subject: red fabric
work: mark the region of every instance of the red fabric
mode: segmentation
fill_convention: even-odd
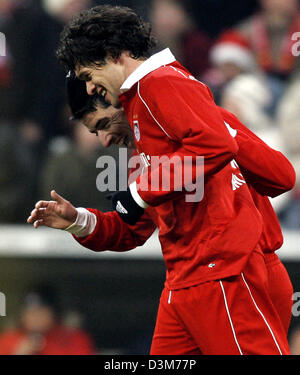
[[[141,198],[155,208],[148,211],[154,222],[158,223],[160,241],[167,268],[166,286],[171,289],[179,289],[203,282],[236,274],[241,271],[258,242],[262,229],[261,217],[254,205],[250,194],[245,184],[234,191],[231,182],[234,174],[238,175],[239,171],[228,164],[234,157],[238,150],[236,142],[230,135],[224,125],[224,121],[207,86],[192,78],[187,70],[175,61],[171,66],[164,66],[147,75],[120,97],[129,122],[133,130],[138,121],[140,136],[136,143],[137,151],[151,157],[165,155],[182,159],[187,156],[195,158],[200,155],[204,157],[204,196],[200,203],[186,202],[186,191],[176,191],[176,183],[167,191],[162,190],[156,191],[151,190],[151,181],[157,170],[142,175],[136,180],[142,186],[149,186],[148,191],[138,190]],[[192,176],[198,177],[195,162],[191,165]],[[168,162],[162,164],[156,169],[166,171]],[[171,168],[169,181],[174,181],[175,172]]]
[[[293,292],[293,287],[290,278],[286,269],[283,264],[275,253],[266,253],[265,256],[265,261],[268,274],[268,288],[270,297],[279,316],[286,334],[288,334],[292,314],[293,298],[292,300]]]
[[[227,30],[223,33],[222,33],[220,37],[216,40],[215,45],[215,46],[221,44],[228,44],[226,43],[234,44],[239,47],[243,49],[251,51],[251,47],[249,41],[242,35],[238,32],[234,30]]]
[[[273,252],[282,246],[283,239],[279,221],[268,198],[256,192],[255,189],[274,196],[282,193],[292,188],[295,181],[295,171],[289,162],[282,153],[272,149],[256,136],[237,119],[234,115],[220,108],[223,119],[231,125],[231,127],[238,130],[237,141],[240,148],[235,158],[240,165],[249,187],[254,202],[263,217],[263,229],[259,244],[264,252]],[[183,245],[180,241],[182,237],[182,227],[177,227],[177,216],[182,217],[187,224],[183,225],[186,233],[196,234],[201,226],[203,234],[209,237],[209,228],[205,228],[205,223],[200,225],[199,215],[195,215],[193,205],[187,203],[182,200],[178,200],[161,205],[158,209],[148,208],[142,222],[133,227],[127,227],[116,213],[108,213],[104,214],[94,210],[98,218],[97,228],[91,236],[77,240],[83,245],[93,250],[100,251],[110,249],[115,251],[128,250],[143,244],[155,229],[156,224],[159,228],[163,250],[171,264],[170,270],[174,271],[174,259],[169,255],[173,244],[175,256],[179,254],[175,248],[174,243],[176,238],[176,247],[187,248],[188,237],[183,239]],[[184,277],[194,282],[202,281],[195,277],[197,258],[200,252],[195,251],[196,255],[194,264],[184,268],[184,261],[178,263],[179,275],[183,281]],[[207,219],[207,202],[205,197],[199,206],[204,203],[204,213]],[[220,207],[217,201],[215,211],[219,211]],[[206,269],[203,276],[208,277]],[[243,233],[240,227],[239,234]],[[223,196],[221,191],[218,196]],[[222,184],[218,187],[222,190]],[[247,234],[247,228],[243,232]],[[177,215],[173,215],[177,210]],[[214,244],[213,239],[210,244]],[[229,171],[228,180],[230,175]]]
[[[211,38],[207,35],[201,31],[196,30],[192,30],[183,36],[181,46],[182,44],[182,59],[181,63],[196,77],[201,77],[206,71],[210,67],[209,56],[209,52],[211,47],[213,43]]]
[[[259,243],[260,247],[265,254],[265,259],[268,272],[268,283],[270,296],[282,322],[284,328],[287,333],[291,317],[292,298],[293,288],[288,274],[284,266],[274,252],[282,246],[283,240],[281,228],[275,212],[268,198],[258,193],[249,183],[247,178],[248,186],[255,204],[262,215],[263,219],[263,231]],[[282,153],[272,149],[257,137],[234,116],[225,110],[221,109],[225,120],[234,128],[244,132],[244,138],[247,139],[248,150],[244,147],[240,147],[236,157],[243,169],[243,162],[247,167],[247,175],[250,181],[255,181],[256,188],[260,184],[262,190],[272,185],[272,192],[276,191],[278,195],[292,188],[295,180],[295,173],[292,166]],[[152,233],[154,223],[149,215],[145,214],[141,223],[139,223],[133,228],[134,232],[130,231],[132,239],[126,233],[130,227],[127,226],[117,217],[125,232],[119,231],[120,236],[119,241],[114,242],[114,249],[118,250],[118,246],[122,245],[122,237],[124,240],[123,247],[135,248],[137,238],[141,237],[138,243],[142,244]],[[101,231],[97,229],[87,240],[88,244],[95,235],[92,248],[96,248],[102,243],[102,236]],[[253,154],[257,155],[257,160],[267,160],[262,170],[260,163],[250,162],[253,158]],[[114,238],[113,233],[113,223],[110,226],[112,232],[106,234],[108,239]],[[98,224],[103,220],[100,213],[95,210],[91,210],[99,216]],[[182,336],[178,335],[179,343]],[[103,250],[107,249],[104,244]],[[241,137],[237,137],[238,142]],[[248,152],[253,149],[253,153]],[[101,238],[96,238],[100,234]],[[189,338],[185,338],[189,342]]]
[[[264,252],[273,252],[281,247],[283,242],[283,238],[281,228],[276,214],[267,196],[275,197],[290,190],[294,187],[296,179],[295,170],[289,161],[282,153],[271,148],[259,138],[244,125],[232,114],[224,109],[220,108],[224,120],[234,129],[238,130],[236,138],[239,146],[239,151],[235,158],[247,182],[251,194],[255,204],[263,218],[263,229],[259,244]]]
[[[7,45],[7,41],[5,41],[5,50],[6,54],[7,55],[3,56],[0,55],[0,86],[4,88],[7,88],[11,86],[12,78],[12,66],[11,59],[9,54],[9,50]],[[2,43],[2,41],[0,38],[0,43]],[[0,37],[1,39],[1,34]]]
[[[127,251],[133,249],[138,246],[142,246],[152,234],[156,228],[156,225],[146,211],[140,221],[134,226],[127,225],[119,216],[116,211],[104,213],[96,209],[88,208],[89,211],[94,213],[97,217],[97,223],[93,233],[85,237],[81,237],[73,236],[81,245],[89,249],[97,252],[106,250],[122,252],[123,251]]]
[[[273,253],[282,246],[283,242],[283,236],[280,224],[277,216],[270,202],[268,197],[260,195],[250,184],[249,189],[252,195],[254,203],[260,212],[263,218],[263,229],[259,244],[262,249],[264,253]]]
[[[290,354],[286,334],[281,324],[279,316],[273,305],[268,292],[267,272],[262,254],[253,251],[242,274],[227,279],[208,282],[192,287],[170,292],[166,287],[162,293],[150,355],[188,355],[192,354],[215,355],[269,355]]]
[[[239,151],[235,158],[240,167],[242,172],[248,183],[252,185],[261,195],[266,195],[272,197],[277,196],[293,188],[295,184],[296,178],[295,170],[292,165],[282,153],[271,148],[239,121],[236,116],[220,107],[219,108],[224,119],[233,129],[238,129],[236,140],[239,147]]]
[[[236,138],[238,142],[239,150],[235,158],[238,162],[246,179],[248,186],[255,204],[262,215],[263,219],[263,230],[259,244],[262,249],[265,253],[273,252],[281,247],[283,242],[283,238],[281,228],[275,212],[267,196],[260,195],[255,189],[262,191],[263,194],[273,194],[273,196],[281,194],[293,188],[295,181],[295,172],[293,166],[282,153],[271,148],[259,138],[237,119],[234,115],[222,108],[220,108],[224,120],[234,129],[238,129],[238,134]],[[95,232],[88,237],[81,239],[76,238],[82,245],[96,251],[103,251],[107,249],[115,251],[125,251],[141,245],[148,239],[155,229],[155,224],[148,213],[143,216],[143,220],[132,227],[125,224],[116,213],[110,213],[104,214],[96,210],[89,209],[98,216],[98,222]],[[103,233],[101,229],[101,224],[103,221],[107,222],[107,232]]]
[[[96,353],[90,338],[84,331],[69,329],[62,327],[56,327],[44,336],[43,340],[42,349],[34,355],[91,355]],[[3,333],[0,337],[0,355],[13,355],[20,344],[26,337],[27,334],[21,330],[14,330]]]
[[[263,239],[261,218],[253,203],[253,195],[263,214],[265,236],[272,238],[272,225],[278,222],[267,198],[260,196],[252,189],[252,197],[245,184],[234,190],[231,183],[233,175],[241,177],[240,172],[229,162],[233,157],[248,170],[249,182],[276,195],[287,189],[286,178],[278,188],[277,177],[281,183],[280,166],[272,172],[272,163],[284,159],[283,155],[265,146],[259,139],[242,128],[235,141],[229,134],[223,122],[231,120],[230,125],[234,128],[234,118],[218,109],[214,103],[209,88],[189,78],[188,72],[175,62],[172,67],[163,67],[145,77],[129,91],[121,96],[122,103],[132,128],[138,124],[137,150],[147,156],[163,155],[192,156],[203,155],[205,159],[205,188],[203,200],[197,203],[186,203],[183,192],[173,191],[139,191],[142,198],[153,206],[147,209],[142,222],[130,227],[123,223],[116,212],[103,214],[93,209],[98,218],[97,227],[91,235],[83,239],[75,238],[83,245],[98,251],[109,249],[117,251],[127,250],[145,242],[154,229],[153,222],[159,229],[159,236],[167,269],[165,290],[162,296],[151,354],[239,354],[240,350],[235,341],[224,299],[224,291],[239,344],[244,354],[289,354],[286,338],[286,332],[270,297],[267,282],[267,273],[262,255],[256,252],[269,245],[274,248],[280,245],[282,238],[279,234],[274,244],[265,239],[264,245],[256,243]],[[274,159],[266,160],[266,172],[263,158],[257,164],[240,152],[249,153],[249,149],[259,151],[264,158],[266,151]],[[138,181],[149,182],[150,173],[146,178],[144,174]],[[172,303],[168,304],[169,291],[172,291]],[[284,288],[284,292],[274,297],[280,299],[288,289]],[[238,151],[236,141],[243,143]],[[245,275],[246,283],[240,272]]]
[[[270,37],[267,23],[263,15],[257,14],[252,20],[249,41],[251,44],[252,49],[256,56],[257,62],[264,71],[269,72],[274,72],[286,74],[291,73],[294,69],[297,57],[291,53],[293,45],[295,42],[292,37],[294,33],[299,32],[300,22],[300,15],[296,14],[290,25],[289,29],[287,29],[286,34],[282,36],[282,43],[278,46],[279,54],[277,60],[272,54]]]
[[[151,157],[165,155],[183,160],[185,156],[197,157],[195,156],[204,156],[204,177],[209,176],[219,171],[230,162],[238,150],[236,142],[230,135],[225,127],[221,116],[207,86],[199,82],[189,78],[189,72],[175,62],[170,66],[162,67],[144,77],[139,83],[139,90],[135,84],[129,91],[119,96],[130,124],[134,131],[134,122],[139,122],[139,126],[141,137],[135,144],[137,151]],[[182,193],[174,190],[175,186],[171,186],[170,191],[151,191],[151,185],[146,192],[139,189],[140,196],[151,206],[156,206],[172,198],[182,195]],[[156,173],[152,172],[147,177],[146,173],[136,180],[145,187]],[[165,162],[158,168],[166,174]],[[169,181],[173,182],[175,172],[171,170]],[[193,164],[193,176],[198,175],[194,164]],[[152,140],[155,139],[155,148]],[[172,100],[169,99],[172,92]]]

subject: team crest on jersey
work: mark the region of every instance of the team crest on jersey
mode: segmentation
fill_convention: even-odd
[[[139,124],[138,120],[134,120],[133,122],[134,126],[134,134],[137,141],[138,143],[140,140],[140,133]]]

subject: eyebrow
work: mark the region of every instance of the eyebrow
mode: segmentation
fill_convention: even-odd
[[[89,129],[90,133],[95,134],[97,131],[97,129],[100,124],[102,120],[103,119],[99,119],[96,123],[94,127],[91,129]]]
[[[77,77],[79,80],[86,81],[86,80],[90,79],[90,73],[86,72],[81,72]]]

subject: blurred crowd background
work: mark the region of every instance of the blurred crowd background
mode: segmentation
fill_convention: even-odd
[[[56,60],[55,51],[62,28],[79,11],[98,4],[126,5],[133,8],[152,23],[154,33],[158,41],[157,51],[168,46],[178,60],[198,79],[209,85],[217,103],[237,115],[240,120],[271,146],[285,153],[293,164],[299,177],[300,161],[300,45],[296,45],[295,33],[300,32],[300,4],[298,0],[188,0],[124,0],[110,1],[88,0],[0,0],[0,32],[6,36],[6,55],[0,57],[0,224],[24,224],[35,202],[40,199],[48,199],[50,191],[54,188],[76,206],[99,208],[106,211],[110,209],[109,201],[96,188],[96,178],[99,172],[96,168],[96,158],[108,152],[118,160],[118,149],[107,150],[101,147],[96,137],[89,134],[81,124],[71,121],[65,94],[65,73]],[[289,230],[300,230],[300,181],[298,177],[295,189],[272,202],[283,227]],[[29,351],[43,345],[39,336],[34,334],[22,341],[16,327],[15,336],[6,338],[9,343],[21,340],[17,350]],[[66,340],[80,340],[83,350],[92,351],[93,344],[83,331],[73,335],[54,332],[54,318],[51,322],[54,337],[66,335]],[[30,323],[26,319],[26,312],[34,306],[43,306],[44,299],[39,296],[39,302],[24,305],[22,321],[23,328]],[[73,329],[78,329],[78,318],[75,313],[70,315],[66,330],[71,320]]]
[[[91,206],[106,210],[110,207],[104,195],[99,194],[95,187],[97,172],[95,165],[96,157],[109,151],[101,149],[95,137],[91,137],[82,126],[69,120],[70,116],[65,97],[65,73],[56,60],[55,51],[60,33],[65,23],[81,10],[104,2],[95,0],[0,0],[0,29],[6,38],[6,55],[0,58],[0,223],[24,223],[28,213],[36,200],[49,197],[50,190],[54,188],[76,205]],[[158,42],[157,50],[168,46],[177,58],[197,78],[208,84],[214,94],[216,102],[236,114],[244,123],[272,146],[284,152],[294,164],[296,169],[300,169],[300,130],[298,126],[299,112],[300,58],[293,53],[293,46],[297,41],[292,38],[293,34],[300,31],[299,0],[249,0],[238,3],[232,0],[216,0],[188,1],[175,0],[129,1],[121,0],[106,3],[130,6],[151,22]],[[300,229],[300,190],[299,182],[294,190],[275,202],[277,212],[284,227]],[[119,156],[115,148],[111,154]]]

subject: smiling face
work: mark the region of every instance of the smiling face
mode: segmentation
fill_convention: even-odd
[[[119,99],[120,89],[122,85],[126,78],[124,70],[124,66],[121,62],[121,59],[115,59],[107,58],[106,63],[102,65],[92,66],[76,66],[75,73],[78,78],[86,82],[87,93],[90,95],[94,95],[96,92],[105,99],[106,102],[109,103],[116,108],[120,108],[121,104]]]
[[[88,129],[92,133],[98,136],[99,140],[103,147],[108,147],[113,144],[120,146],[126,146],[130,148],[134,147],[133,133],[131,128],[125,115],[123,110],[116,109],[112,106],[106,107],[108,108],[103,108],[99,102],[96,107],[96,111],[90,112],[83,117],[81,121]]]

